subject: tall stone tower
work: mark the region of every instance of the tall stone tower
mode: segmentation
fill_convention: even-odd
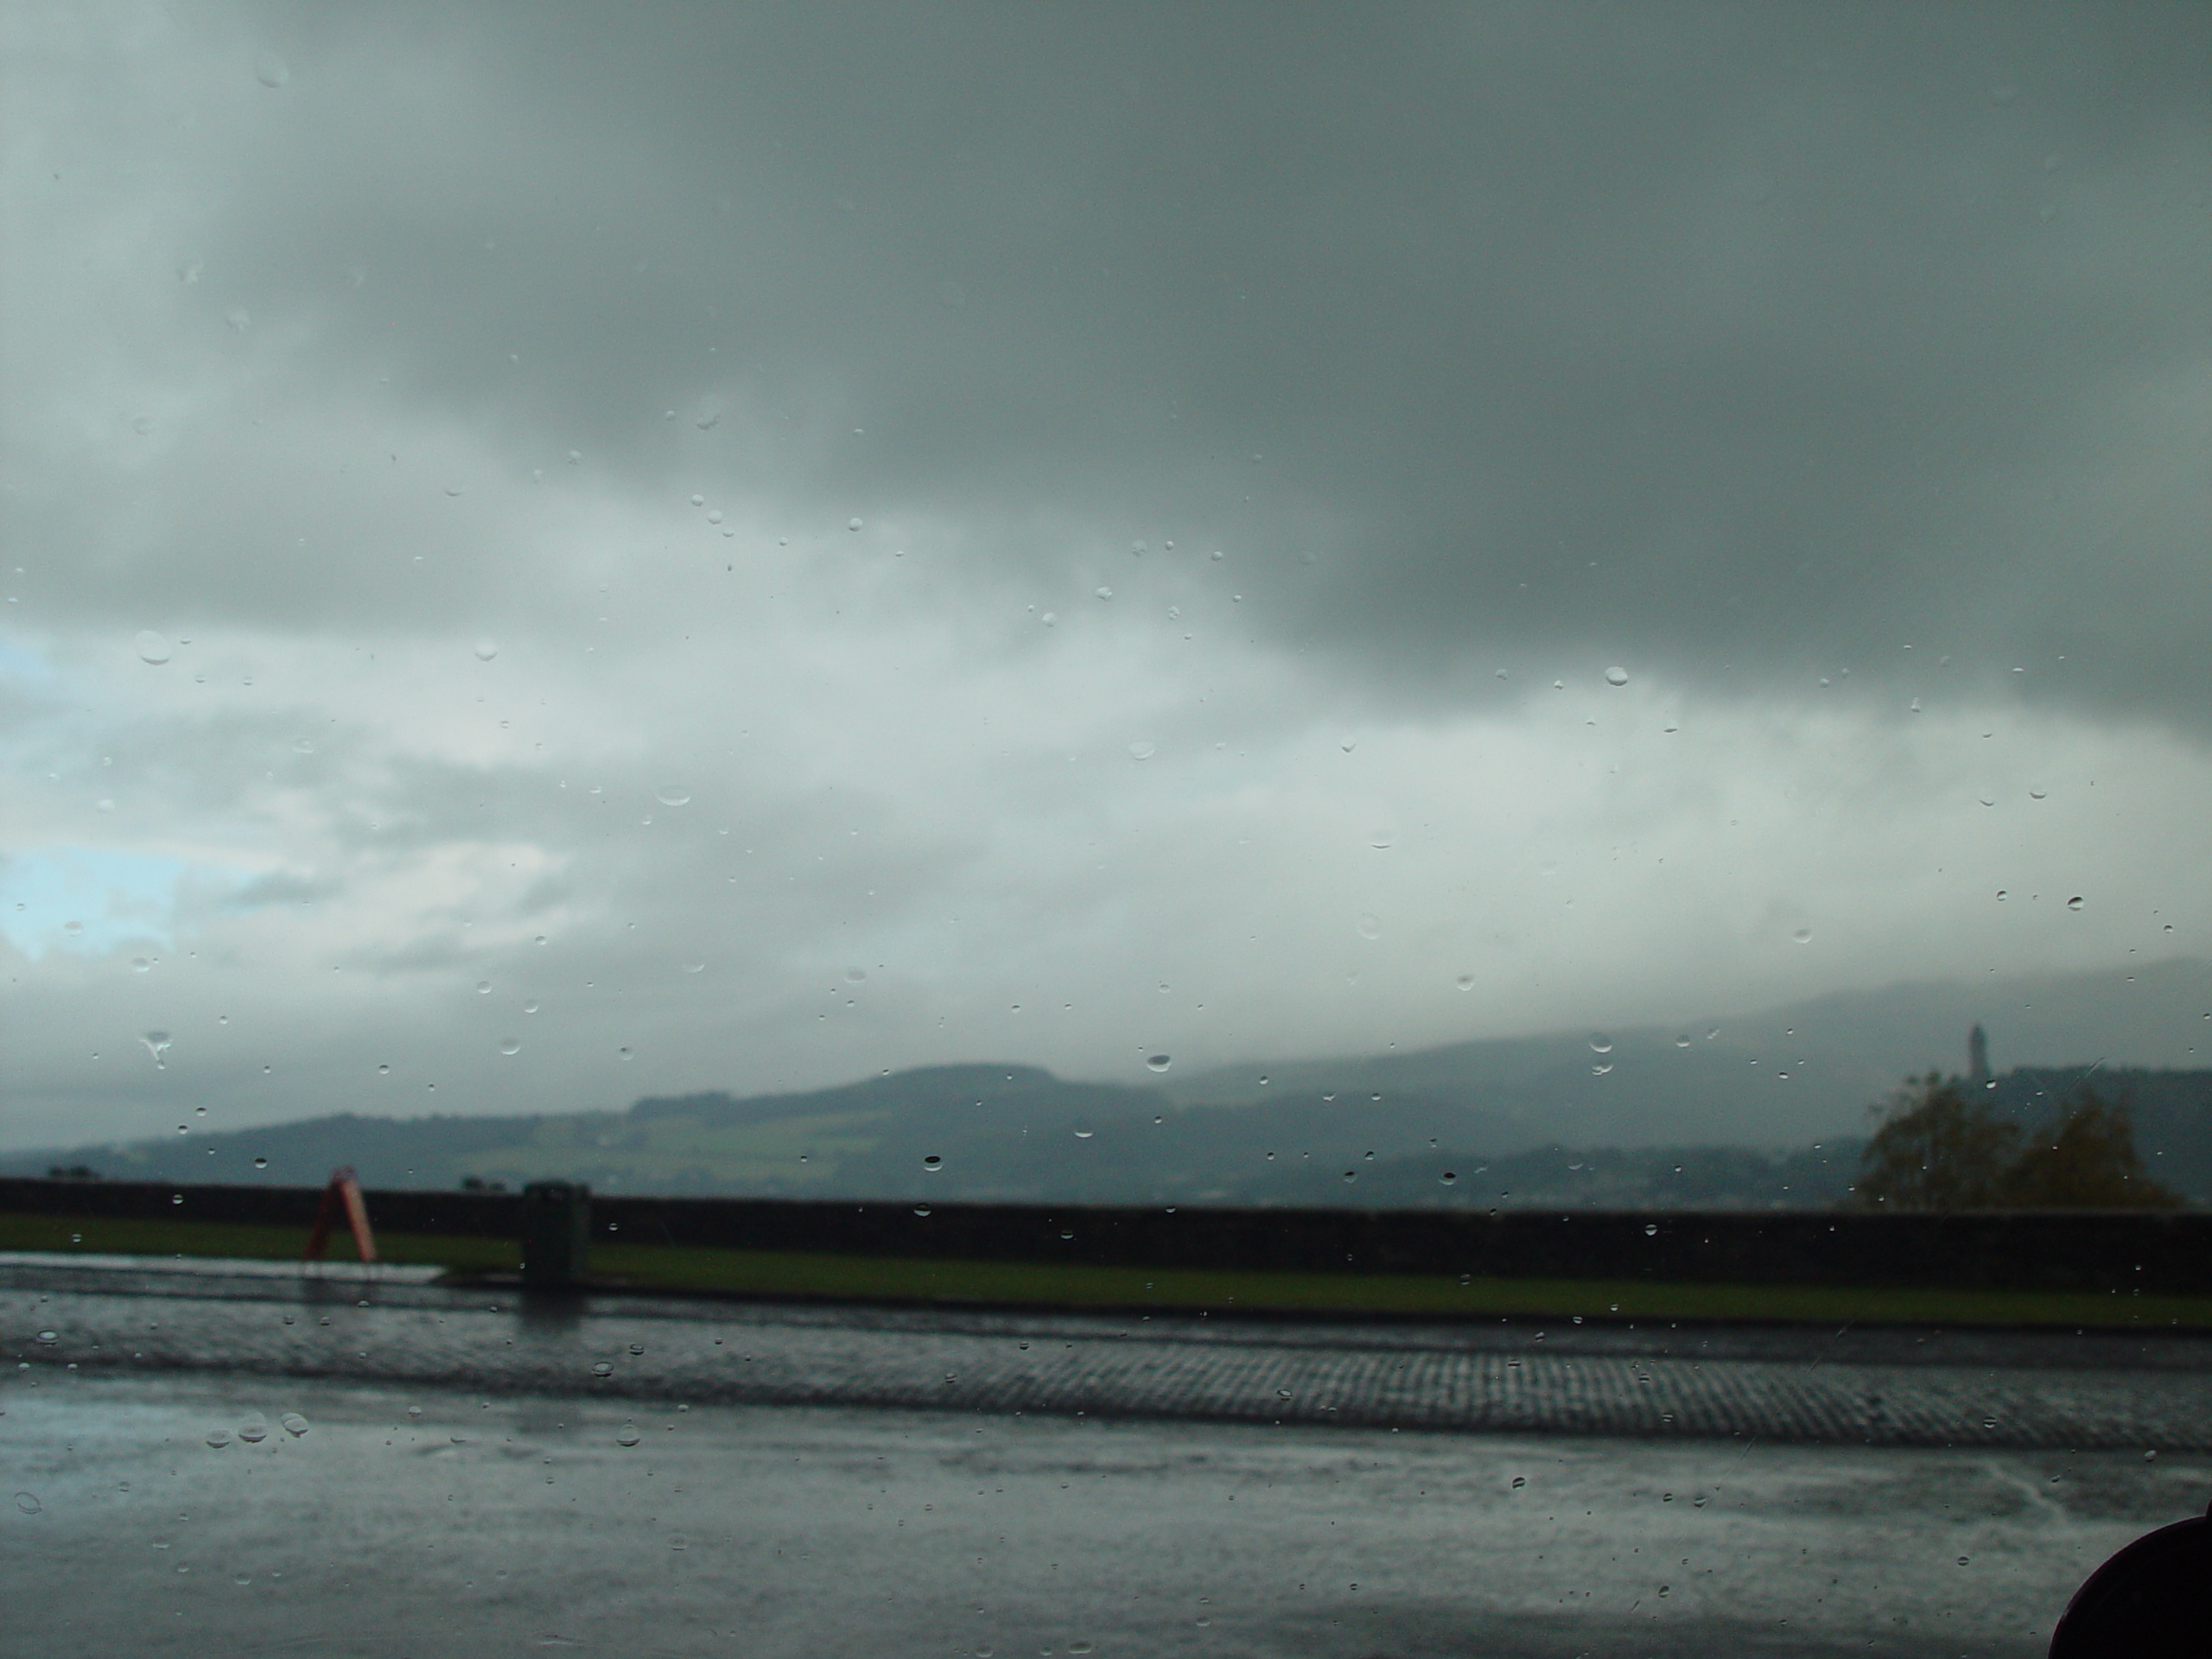
[[[1978,1022],[1972,1027],[1969,1036],[1969,1080],[1977,1086],[1985,1085],[1992,1081],[1993,1074],[1989,1067],[1987,1037],[1984,1027]]]

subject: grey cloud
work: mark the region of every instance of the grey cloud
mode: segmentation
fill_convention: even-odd
[[[2206,609],[2198,490],[2183,451],[2145,468],[2140,447],[2203,423],[2171,377],[2212,345],[2195,273],[2212,250],[2194,180],[2212,162],[2212,23],[2189,11],[1836,14],[1820,8],[1710,8],[1698,18],[1604,9],[1238,11],[643,12],[611,31],[594,12],[531,7],[486,16],[411,13],[321,22],[289,48],[296,72],[276,118],[209,236],[210,315],[238,294],[268,326],[311,313],[354,366],[544,467],[570,450],[671,493],[703,474],[809,520],[928,509],[976,527],[973,557],[1055,567],[1066,551],[1029,531],[1041,516],[1237,550],[1255,625],[1419,699],[1505,659],[1532,669],[1618,658],[1726,686],[1834,671],[1910,679],[1897,647],[1914,641],[1986,677],[2037,657],[2033,694],[2189,712],[2147,664],[2178,662]]]

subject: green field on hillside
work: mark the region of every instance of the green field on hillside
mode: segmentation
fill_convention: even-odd
[[[1531,1317],[1837,1323],[2212,1328],[2212,1297],[1835,1287],[1487,1278],[1078,1266],[595,1243],[593,1275],[614,1288],[847,1300],[955,1303],[1108,1310],[1116,1308],[1389,1316]],[[298,1255],[305,1239],[302,1229],[200,1222],[0,1215],[0,1249],[284,1259]],[[379,1253],[392,1263],[446,1266],[460,1276],[516,1272],[521,1258],[512,1240],[380,1232]],[[342,1233],[331,1245],[334,1260],[351,1254]]]

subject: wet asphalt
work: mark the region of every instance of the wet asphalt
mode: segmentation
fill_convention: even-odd
[[[67,1281],[13,1269],[0,1281],[0,1484],[3,1647],[36,1655],[260,1653],[432,1656],[574,1649],[627,1654],[1152,1656],[2038,1654],[2070,1589],[2122,1542],[2212,1500],[2209,1350],[2200,1341],[1782,1330],[1344,1326],[598,1299],[528,1308],[479,1291]]]

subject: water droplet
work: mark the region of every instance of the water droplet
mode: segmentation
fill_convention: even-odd
[[[388,1062],[378,1065],[377,1070],[378,1076],[388,1076],[391,1071]]]
[[[1681,1033],[1674,1039],[1675,1046],[1679,1049],[1686,1049],[1691,1046],[1691,1038],[1686,1033]]]
[[[932,1154],[925,1156],[922,1160],[923,1166],[926,1172],[934,1173],[940,1171],[943,1166],[943,1160],[940,1155]]]
[[[1604,1062],[1592,1065],[1592,1072],[1596,1076],[1608,1075],[1614,1069],[1611,1062]]]
[[[1357,930],[1361,937],[1371,941],[1379,939],[1382,931],[1382,925],[1379,918],[1372,912],[1363,912],[1357,918]]]
[[[1799,944],[1808,944],[1813,938],[1813,931],[1809,927],[1801,926],[1793,930],[1791,938]]]
[[[251,1422],[241,1426],[238,1431],[238,1437],[241,1441],[250,1444],[258,1444],[266,1439],[269,1431],[265,1423]]]
[[[863,520],[858,517],[854,517],[849,519],[848,527],[849,531],[858,531],[863,528]]]
[[[229,1431],[219,1428],[209,1433],[206,1437],[206,1443],[212,1448],[219,1450],[227,1446],[232,1440],[232,1436]]]
[[[1447,1170],[1442,1173],[1440,1178],[1440,1184],[1448,1185],[1455,1184],[1458,1178],[1455,1172]]]
[[[524,1004],[522,1010],[526,1015],[533,1015],[539,1010],[539,1003],[534,1000]]]
[[[1597,1032],[1592,1033],[1588,1039],[1588,1045],[1592,1052],[1601,1055],[1611,1052],[1614,1046],[1612,1039],[1605,1033]]]
[[[1463,992],[1471,991],[1475,982],[1474,975],[1463,973],[1456,977],[1455,985],[1458,989]]]
[[[518,1039],[512,1037],[502,1038],[499,1046],[500,1053],[505,1056],[512,1057],[519,1052],[522,1046]]]
[[[280,1425],[288,1434],[296,1439],[308,1433],[309,1424],[305,1417],[296,1413],[285,1413],[279,1419]]]
[[[165,1069],[165,1054],[173,1044],[170,1035],[167,1031],[157,1030],[143,1033],[140,1041],[146,1047],[158,1069]]]
[[[704,505],[704,499],[702,494],[694,493],[690,498],[690,505],[696,507]]]
[[[1643,1230],[1646,1236],[1656,1236],[1658,1228],[1656,1223],[1647,1223]]]
[[[724,522],[725,515],[721,509],[715,509],[709,512],[706,516],[709,524],[718,525]]]
[[[2066,906],[2069,911],[2079,912],[2085,907],[2085,899],[2082,896],[2078,895],[2069,898]]]
[[[251,321],[250,313],[244,307],[232,307],[225,311],[225,321],[227,326],[233,333],[243,334],[251,327]]]
[[[645,1351],[645,1345],[641,1343],[633,1343],[628,1344],[627,1351],[633,1356],[642,1356]]]
[[[475,988],[477,994],[481,995],[488,995],[492,989],[492,983],[488,979],[478,982]]]
[[[36,1333],[35,1340],[41,1344],[50,1346],[55,1344],[59,1339],[58,1333],[52,1330],[41,1330]]]
[[[152,630],[142,630],[134,637],[134,647],[141,660],[149,665],[162,665],[172,659],[173,645],[166,637]]]
[[[1049,627],[1056,625],[1058,620],[1056,613],[1050,611],[1044,612],[1039,619],[1042,625]]]
[[[1527,1485],[1526,1477],[1516,1476],[1511,1478],[1510,1484],[1511,1489],[1517,1490],[1523,1489]]]
[[[603,1379],[612,1376],[613,1368],[611,1362],[602,1360],[593,1363],[591,1372],[594,1377]]]
[[[626,1447],[632,1447],[639,1444],[642,1438],[640,1432],[633,1426],[625,1425],[617,1431],[614,1438],[617,1444]]]
[[[133,971],[143,974],[149,971],[154,964],[150,959],[142,957],[136,957],[130,959],[130,965]]]
[[[706,964],[704,959],[696,959],[684,964],[683,972],[694,975],[703,973]]]
[[[265,1169],[269,1166],[270,1160],[265,1157],[256,1157],[252,1161],[252,1166],[256,1170]]]
[[[289,71],[285,60],[273,51],[264,51],[257,55],[254,67],[255,78],[264,87],[273,90],[283,88],[289,82]]]
[[[1387,850],[1393,847],[1397,837],[1397,831],[1390,827],[1374,830],[1369,836],[1369,845],[1375,850]]]
[[[480,661],[489,662],[498,656],[499,647],[497,642],[488,637],[482,637],[476,640],[473,648],[474,656]]]
[[[1095,1131],[1087,1119],[1078,1119],[1073,1127],[1073,1135],[1079,1140],[1088,1140],[1093,1137]]]
[[[1156,751],[1156,746],[1150,741],[1140,740],[1128,744],[1128,753],[1135,760],[1144,760],[1153,757]]]
[[[535,945],[543,947],[548,944],[548,936],[540,934],[534,937],[533,942]]]
[[[931,1213],[929,1205],[915,1205],[912,1214],[921,1217],[927,1217]]]
[[[1114,591],[1110,586],[1100,585],[1095,591],[1095,597],[1101,601],[1109,601],[1115,597]]]
[[[664,786],[656,791],[656,799],[664,805],[677,807],[690,804],[692,798],[690,792],[683,786],[671,784]]]
[[[1629,679],[1629,673],[1624,666],[1613,665],[1605,669],[1604,677],[1607,683],[1617,688],[1625,686]]]
[[[2038,786],[2031,786],[2028,792],[2031,799],[2041,801],[2048,798],[2048,789]]]
[[[1156,1073],[1167,1071],[1172,1064],[1172,1057],[1165,1053],[1156,1053],[1147,1057],[1146,1063],[1147,1068]]]
[[[70,920],[64,923],[62,931],[73,937],[80,936],[83,931],[83,925],[80,921]]]
[[[26,1515],[36,1515],[42,1512],[42,1504],[36,1496],[28,1491],[18,1491],[14,1494],[14,1503],[18,1510]]]

